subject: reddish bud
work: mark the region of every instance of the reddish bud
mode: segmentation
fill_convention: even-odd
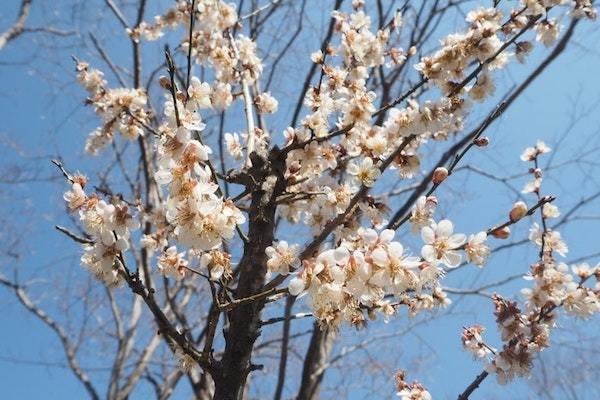
[[[435,184],[439,184],[445,180],[448,176],[448,171],[447,169],[443,167],[438,167],[440,168],[436,168],[433,174],[432,178],[432,182]]]
[[[169,78],[165,76],[161,76],[159,79],[159,83],[161,87],[167,90],[170,90],[172,86]]]
[[[510,233],[510,229],[508,227],[504,227],[502,228],[501,228],[493,230],[490,234],[494,237],[498,239],[505,239],[509,237]]]
[[[438,202],[437,198],[434,196],[428,196],[426,199],[426,204],[432,206],[437,206]]]
[[[484,147],[488,146],[490,142],[489,138],[484,136],[485,137],[480,137],[474,140],[473,142],[476,146],[480,147]]]
[[[519,220],[525,216],[528,210],[528,209],[527,205],[523,202],[521,201],[517,201],[513,206],[509,214],[509,217],[511,222],[515,222]]]
[[[77,174],[71,177],[71,178],[74,183],[78,183],[82,188],[85,187],[85,186],[87,182],[87,177],[86,177],[83,175]]]

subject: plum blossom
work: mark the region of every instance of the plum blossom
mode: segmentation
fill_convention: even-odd
[[[259,113],[268,113],[272,114],[276,112],[278,107],[278,101],[272,96],[270,92],[266,92],[261,94],[254,99],[255,104]]]
[[[267,267],[269,271],[287,275],[292,267],[293,268],[299,261],[297,256],[299,248],[298,244],[289,246],[287,241],[280,241],[272,246],[267,247],[265,251],[268,258],[267,263]]]
[[[545,154],[551,151],[550,147],[545,144],[542,140],[538,140],[535,147],[527,147],[524,151],[521,156],[521,161],[533,161],[537,156],[541,154]]]
[[[240,141],[239,135],[236,133],[225,133],[224,137],[227,151],[231,156],[234,160],[241,160],[243,156],[243,147]]]
[[[411,216],[409,220],[412,225],[411,232],[414,234],[418,233],[423,227],[428,226],[435,222],[433,218],[436,206],[437,206],[437,199],[433,196],[426,197],[422,195],[415,203],[412,210]]]
[[[473,263],[479,267],[483,267],[490,252],[490,248],[485,242],[487,238],[486,232],[480,232],[475,235],[471,234],[465,246],[465,250],[468,260]]]
[[[536,25],[536,30],[537,34],[536,36],[536,40],[544,44],[544,46],[549,47],[553,45],[557,38],[559,34],[559,29],[560,27],[555,19],[547,19]]]
[[[448,268],[455,268],[460,264],[462,256],[457,250],[466,242],[466,236],[463,234],[453,234],[453,225],[451,221],[447,220],[443,220],[438,223],[434,223],[429,226],[423,227],[421,231],[421,236],[425,244],[422,249],[421,254],[426,261],[435,263],[440,262],[444,263]]]
[[[159,270],[163,275],[168,276],[172,276],[178,279],[184,278],[188,262],[185,258],[185,252],[178,253],[176,246],[171,246],[163,252],[163,253],[158,259],[157,265]]]
[[[190,85],[188,89],[188,104],[198,109],[211,108],[211,88],[209,84],[205,82],[202,82],[195,76],[191,78]]]
[[[231,256],[229,253],[215,249],[208,252],[203,253],[200,258],[200,267],[209,271],[210,280],[216,281],[222,278],[229,279],[231,278],[232,271],[231,264]]]
[[[290,281],[288,285],[288,290],[291,296],[297,296],[302,293],[305,289],[305,282],[304,278],[300,275],[295,275]]]
[[[148,97],[143,89],[137,89],[117,88],[113,89],[106,87],[107,82],[103,78],[102,72],[91,68],[87,62],[77,61],[76,68],[80,84],[90,93],[90,102],[94,107],[96,113],[102,121],[102,126],[95,129],[88,137],[85,148],[86,152],[92,155],[96,155],[113,140],[117,131],[125,138],[133,141],[143,134],[143,125],[149,123],[149,112],[145,109]]]
[[[76,182],[72,184],[72,190],[65,192],[63,198],[67,203],[69,210],[73,211],[77,210],[83,206],[86,202],[88,198],[84,191],[82,187],[79,183]]]
[[[481,335],[485,331],[485,327],[479,325],[475,325],[464,329],[461,338],[462,343],[465,350],[473,354],[474,357],[479,359],[487,356],[492,353],[492,349],[490,348],[484,343]]]
[[[547,230],[543,233],[537,223],[533,223],[532,227],[530,228],[529,239],[531,241],[540,247],[544,244],[544,251],[555,251],[562,256],[565,257],[568,251],[568,247],[566,243],[562,240],[560,232],[553,230]],[[542,234],[544,239],[542,242]]]
[[[381,173],[378,167],[374,165],[373,161],[370,157],[365,157],[359,165],[354,163],[350,163],[347,170],[349,174],[354,176],[358,183],[365,186],[369,187],[373,186],[376,180],[380,175]]]
[[[409,384],[405,380],[406,371],[400,371],[395,374],[397,394],[402,400],[432,400],[432,396],[426,389],[423,385],[416,381]]]

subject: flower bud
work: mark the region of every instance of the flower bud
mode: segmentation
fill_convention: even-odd
[[[447,169],[443,167],[438,167],[440,168],[436,168],[433,174],[432,178],[432,182],[435,184],[439,184],[445,180],[448,176],[448,171]]]
[[[170,90],[171,88],[171,83],[169,78],[165,76],[161,76],[159,79],[159,83],[161,87],[167,90]]]
[[[83,175],[79,174],[78,174],[71,176],[73,183],[78,183],[81,187],[81,188],[85,187],[85,186],[87,182],[87,177]]]
[[[300,276],[296,276],[289,282],[288,286],[289,294],[293,296],[297,296],[305,290],[305,283],[304,279]]]
[[[510,229],[508,227],[504,227],[502,228],[496,229],[489,233],[492,235],[492,236],[498,239],[505,239],[509,237],[510,233]]]
[[[428,196],[426,199],[426,205],[432,206],[434,207],[438,205],[438,202],[437,197],[433,196]]]
[[[488,137],[483,136],[485,137],[480,137],[474,140],[473,142],[476,146],[480,147],[484,147],[488,146],[490,142]]]
[[[324,61],[324,55],[322,51],[320,50],[317,51],[312,53],[311,56],[310,55],[312,61],[317,64],[322,64]]]
[[[511,222],[515,222],[523,218],[526,214],[528,210],[528,208],[526,204],[522,201],[517,201],[513,206],[509,214],[509,217]]]

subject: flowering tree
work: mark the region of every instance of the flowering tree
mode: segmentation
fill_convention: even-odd
[[[467,399],[490,374],[502,384],[530,374],[536,354],[547,348],[558,316],[588,318],[600,310],[600,270],[581,263],[570,268],[565,259],[568,249],[552,221],[561,215],[553,195],[544,191],[542,164],[551,149],[541,140],[522,153],[523,169],[531,178],[522,190],[525,198],[497,213],[498,223],[469,234],[456,233],[452,220],[440,218],[435,208],[444,204],[444,195],[437,193],[460,167],[465,155],[493,146],[485,133],[566,47],[582,20],[596,18],[591,0],[535,0],[474,6],[465,1],[430,1],[416,7],[408,1],[391,6],[381,1],[335,1],[325,37],[306,63],[311,63],[288,127],[282,133],[270,129],[269,115],[278,113],[279,103],[269,90],[275,68],[266,77],[256,41],[266,21],[286,2],[272,1],[246,8],[218,0],[180,1],[150,21],[145,18],[146,1],[140,1],[133,23],[113,0],[105,0],[131,42],[134,57],[130,85],[93,36],[93,42],[115,77],[112,85],[98,67],[75,56],[76,74],[100,123],[87,139],[85,152],[108,160],[121,172],[117,180],[104,173],[96,181],[55,160],[70,189],[63,196],[80,232],[58,226],[59,230],[82,245],[81,264],[105,286],[119,342],[108,391],[109,398],[127,398],[142,378],[151,382],[158,398],[169,398],[181,377],[188,377],[197,398],[243,399],[254,371],[264,367],[255,362],[263,330],[278,323],[282,326],[274,398],[282,398],[293,322],[314,319],[297,394],[300,399],[317,398],[336,331],[347,325],[368,329],[371,320],[396,318],[401,309],[414,316],[447,307],[452,301],[442,283],[445,274],[474,265],[482,269],[493,252],[490,241],[509,239],[512,226],[529,217],[536,218],[528,238],[539,254],[536,260],[523,260],[523,272],[531,265],[519,302],[495,293],[491,298],[502,343],[488,343],[482,325],[465,327],[460,338],[466,351],[482,361],[482,373],[468,380],[458,399]],[[495,93],[498,71],[525,60],[536,45],[549,48],[543,61],[504,96],[478,124],[468,120]],[[14,289],[20,301],[60,335],[71,368],[92,398],[100,398],[97,389],[77,363],[68,335],[31,301],[21,286],[4,278],[1,283]],[[463,3],[471,7],[461,27],[432,50],[424,48],[446,14]],[[431,399],[426,388],[401,371],[396,374],[397,394],[404,399]],[[163,64],[146,67],[140,49],[157,41],[165,45]],[[147,345],[132,353],[143,308],[152,314]],[[152,359],[176,357],[180,366],[157,378],[150,368]],[[125,325],[116,297],[133,299]],[[243,121],[236,134],[224,132],[225,120]],[[417,248],[397,238],[407,232],[421,239]],[[296,301],[311,307],[309,313],[293,313]],[[443,147],[439,160],[426,160],[428,152]],[[267,308],[281,303],[280,315],[269,316]],[[181,33],[180,43],[169,41],[170,30]],[[302,0],[299,26],[310,2]],[[145,86],[142,68],[152,71]],[[134,362],[134,368],[125,368],[126,359]]]

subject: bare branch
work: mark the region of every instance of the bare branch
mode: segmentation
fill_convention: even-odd
[[[32,0],[22,0],[20,6],[18,16],[16,22],[7,30],[1,33],[0,34],[0,51],[4,48],[8,42],[16,38],[20,35],[25,32],[25,24],[30,12]]]

